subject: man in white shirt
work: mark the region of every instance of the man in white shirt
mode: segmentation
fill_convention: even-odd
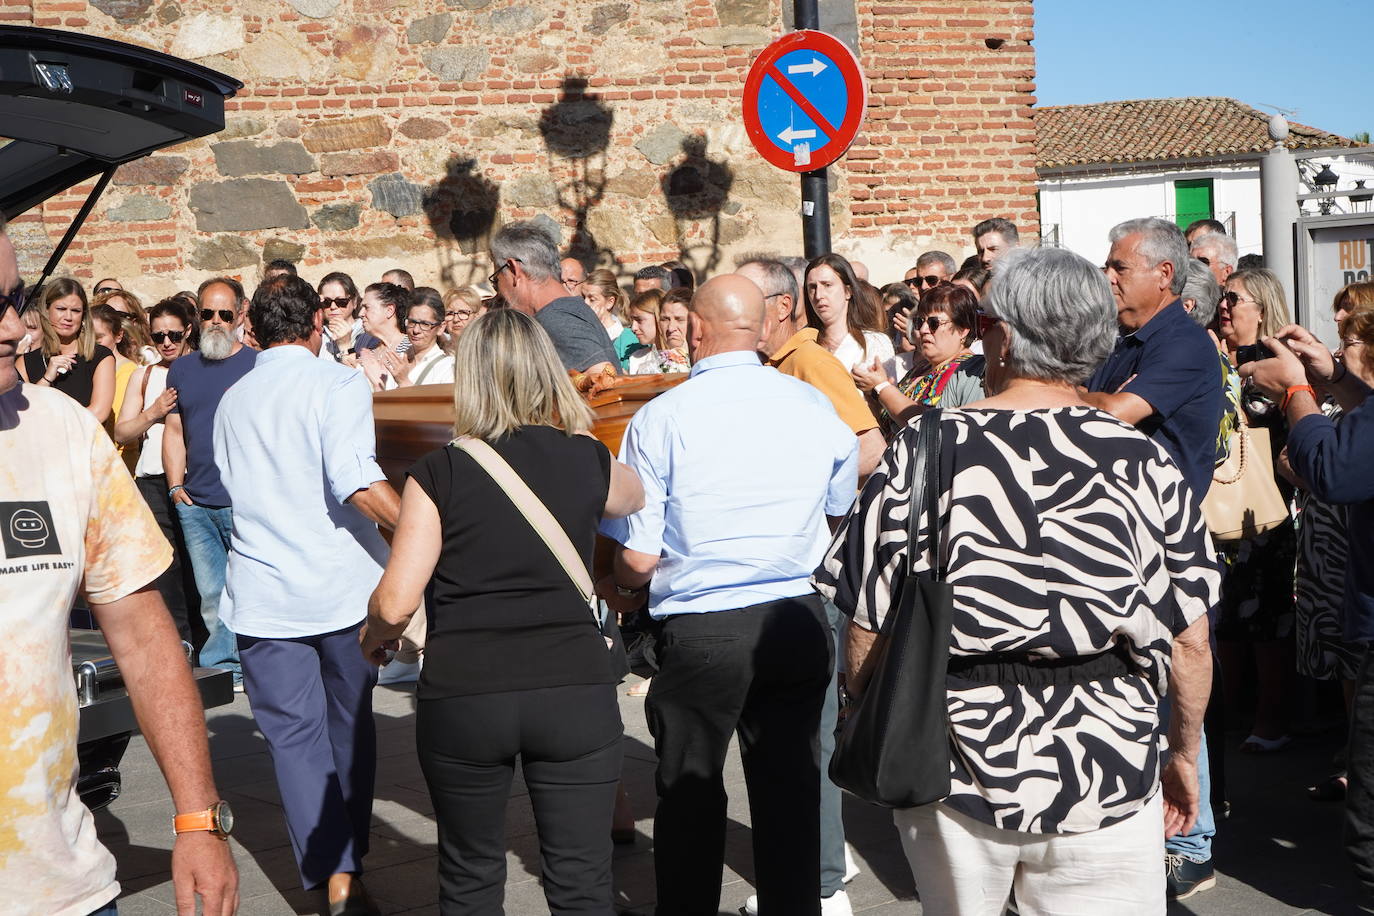
[[[263,284],[254,295],[250,312],[263,351],[254,367],[224,396],[214,421],[214,457],[234,507],[232,547],[219,617],[237,637],[246,690],[257,723],[269,745],[302,883],[308,888],[327,886],[331,912],[375,913],[358,879],[367,850],[376,766],[376,739],[370,697],[377,674],[358,651],[358,634],[388,554],[376,524],[395,525],[400,501],[376,463],[370,389],[363,375],[318,357],[322,320],[319,297],[303,279],[283,276]]]

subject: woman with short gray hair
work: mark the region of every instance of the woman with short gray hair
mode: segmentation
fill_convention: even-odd
[[[895,818],[926,914],[999,914],[1013,890],[1022,912],[1079,913],[1088,898],[1095,912],[1156,915],[1165,909],[1164,838],[1190,829],[1198,810],[1197,753],[1211,676],[1206,611],[1217,601],[1219,582],[1202,518],[1168,453],[1141,432],[1082,401],[1077,387],[1111,350],[1117,332],[1113,296],[1101,271],[1068,250],[1012,251],[1000,262],[987,307],[996,320],[985,336],[987,399],[942,412],[937,561],[954,593],[948,681],[950,795],[938,802],[896,812]],[[842,526],[813,582],[850,617],[847,688],[862,693],[884,638],[884,621],[903,589],[917,586],[908,576],[907,527],[919,424],[902,429]],[[1160,772],[1165,733],[1157,710],[1170,686],[1173,712],[1167,741],[1172,756]],[[918,576],[931,571],[924,554],[913,565]],[[914,544],[931,536],[918,525]]]

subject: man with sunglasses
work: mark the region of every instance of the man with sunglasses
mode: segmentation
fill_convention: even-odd
[[[950,282],[957,269],[957,265],[953,257],[946,252],[938,250],[933,250],[924,253],[918,258],[915,266],[906,272],[903,281],[919,298],[924,291],[940,284]]]
[[[550,335],[565,369],[582,373],[605,362],[619,368],[619,360],[598,316],[579,295],[569,295],[563,281],[559,255],[553,241],[543,229],[529,221],[504,226],[491,241],[490,254],[495,270],[488,279],[493,289],[510,306],[534,318]]]
[[[233,278],[221,277],[202,282],[197,294],[200,320],[200,350],[177,359],[168,372],[167,385],[178,392],[178,401],[166,418],[162,452],[169,493],[180,522],[201,602],[200,611],[208,636],[199,653],[200,664],[233,671],[235,689],[242,691],[242,675],[234,635],[220,622],[218,610],[223,589],[232,525],[231,503],[214,459],[213,430],[215,416],[224,393],[255,366],[257,351],[243,344],[236,335],[245,318],[246,302],[242,286]]]
[[[14,363],[19,342],[29,330],[23,322],[24,296],[13,247],[0,220],[0,397],[0,662],[6,673],[0,681],[0,732],[5,790],[0,792],[0,825],[4,826],[0,871],[6,912],[113,915],[119,890],[114,857],[100,842],[93,818],[76,793],[78,714],[68,647],[68,614],[79,591],[84,593],[122,675],[139,724],[168,782],[181,826],[172,848],[173,882],[181,912],[195,912],[195,896],[200,895],[205,913],[227,916],[237,908],[237,874],[224,831],[229,825],[211,815],[222,812],[210,765],[203,710],[172,619],[153,583],[170,562],[172,552],[105,431],[81,405],[53,389],[21,383]]]
[[[1236,241],[1224,232],[1205,232],[1194,237],[1190,250],[1192,257],[1207,265],[1219,285],[1224,287],[1226,281],[1237,268],[1238,260],[1238,247]]]

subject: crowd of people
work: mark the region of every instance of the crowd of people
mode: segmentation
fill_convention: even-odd
[[[1227,815],[1223,751],[1282,753],[1296,724],[1295,677],[1341,682],[1351,734],[1337,772],[1314,774],[1313,799],[1346,801],[1347,846],[1364,886],[1374,890],[1374,582],[1367,391],[1374,382],[1374,283],[1346,286],[1331,305],[1341,340],[1335,353],[1292,321],[1280,278],[1261,266],[1243,267],[1224,225],[1133,218],[1114,227],[1105,266],[1064,250],[1023,246],[1013,222],[993,217],[972,227],[973,257],[926,251],[900,281],[875,286],[858,260],[754,253],[701,284],[681,262],[643,267],[631,281],[563,255],[537,224],[509,223],[491,238],[489,288],[435,289],[396,269],[363,286],[338,271],[309,284],[289,262],[272,262],[253,294],[227,276],[146,307],[117,280],[56,280],[26,296],[7,239],[0,247],[0,450],[7,466],[67,442],[91,467],[60,479],[27,466],[11,498],[84,507],[85,517],[41,519],[69,543],[72,571],[34,596],[71,599],[79,582],[118,656],[132,644],[129,602],[167,624],[139,622],[143,665],[129,683],[182,815],[177,834],[227,836],[199,728],[185,709],[153,714],[150,689],[194,705],[175,673],[150,673],[179,635],[206,665],[230,670],[269,746],[302,885],[324,890],[332,913],[376,913],[363,881],[377,757],[370,691],[396,658],[417,660],[416,752],[433,800],[439,840],[437,903],[445,915],[501,913],[505,873],[504,811],[517,760],[531,795],[551,912],[612,914],[612,841],[634,841],[634,818],[621,784],[623,628],[636,634],[658,767],[654,837],[658,916],[716,914],[725,852],[727,746],[737,736],[749,793],[756,888],[746,914],[846,914],[856,873],[829,767],[846,706],[861,704],[887,651],[902,594],[937,579],[953,590],[945,695],[948,735],[950,790],[941,801],[895,811],[894,823],[928,914],[1120,912],[1148,914],[1215,885],[1211,846]],[[63,773],[53,776],[23,856],[0,865],[73,915],[113,912],[113,872]],[[455,441],[419,459],[397,491],[377,466],[372,394],[435,383],[453,387]],[[577,376],[688,373],[632,417],[617,457],[596,439]],[[195,835],[177,888],[233,912],[232,863]],[[615,542],[611,565],[591,577],[597,535]],[[56,863],[63,819],[81,854]]]

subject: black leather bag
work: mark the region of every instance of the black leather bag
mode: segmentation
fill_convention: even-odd
[[[943,580],[939,559],[940,410],[932,408],[919,419],[908,527],[906,575],[900,586],[896,609],[885,618],[869,684],[855,707],[851,709],[837,741],[828,772],[837,785],[864,800],[883,807],[910,808],[946,798],[950,790],[950,751],[946,676],[950,650],[952,587]],[[916,558],[928,549],[932,573],[917,575],[914,571]],[[929,543],[917,543],[921,512],[928,518]]]

